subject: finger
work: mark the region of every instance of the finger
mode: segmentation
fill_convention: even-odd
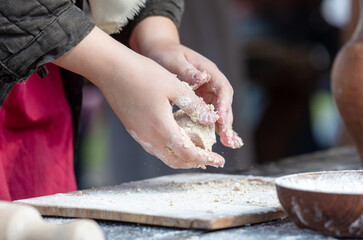
[[[185,168],[189,168],[202,167],[206,165],[217,167],[223,167],[225,161],[223,157],[213,152],[211,152],[195,146],[193,142],[190,139],[180,127],[176,125],[174,129],[178,129],[172,137],[170,142],[167,146],[167,155],[171,159],[178,163],[178,167]]]
[[[232,128],[233,118],[232,109],[231,105],[233,100],[233,90],[228,80],[224,75],[217,67],[217,66],[202,56],[192,51],[186,56],[187,61],[195,66],[200,69],[205,69],[211,76],[211,78],[207,85],[208,86],[202,86],[202,89],[196,91],[198,95],[205,96],[209,96],[207,100],[208,102],[211,101],[216,108],[219,118],[217,124],[217,131],[220,136],[221,141],[225,146],[233,148],[240,148],[243,144],[242,139],[238,135]]]
[[[216,107],[217,113],[219,117],[217,124],[218,134],[220,135],[220,139],[223,145],[234,149],[239,148],[243,146],[242,139],[238,135],[232,128],[233,118],[232,106],[233,96],[233,90],[226,77],[218,69],[215,65],[210,65],[208,71],[210,71],[212,75],[212,80],[210,84],[209,91],[215,94],[217,99],[214,104]]]
[[[175,90],[176,94],[170,98],[172,102],[185,112],[193,121],[202,124],[212,124],[216,122],[219,118],[218,114],[214,112],[213,106],[208,106],[202,99],[197,96],[191,88],[180,82],[176,84],[176,88]]]
[[[209,81],[211,77],[206,71],[203,71],[203,72],[199,70],[191,64],[190,64],[185,58],[179,66],[176,73],[178,78],[183,81],[188,83],[191,87],[194,90],[198,88]]]
[[[187,60],[184,56],[171,60],[174,62],[169,62],[166,66],[167,70],[177,75],[178,79],[185,82],[189,84],[193,90],[197,89],[200,86],[204,84],[210,80],[210,75],[205,71],[201,71],[189,62]]]
[[[234,149],[239,148],[243,146],[243,144],[242,140],[238,135],[232,128],[233,118],[231,106],[228,110],[223,101],[218,102],[218,113],[220,117],[218,120],[217,127],[217,131],[220,136],[220,140],[222,144],[226,146]]]
[[[220,126],[219,129],[223,129],[218,132],[218,133],[220,136],[220,140],[222,143],[224,145],[231,148],[235,149],[239,148],[243,146],[243,142],[242,140],[235,131],[231,128],[227,128],[224,126]]]
[[[160,156],[159,154],[158,158],[160,159],[166,164],[170,167],[176,169],[184,169],[199,168],[206,169],[206,167],[205,165],[201,165],[193,162],[187,162],[182,159],[176,155],[175,154],[169,147],[166,147],[164,152],[166,152]]]

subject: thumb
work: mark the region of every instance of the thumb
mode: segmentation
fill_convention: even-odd
[[[187,83],[191,86],[193,90],[197,89],[197,88],[210,80],[211,76],[205,71],[201,71],[198,69],[193,65],[186,60],[188,59],[183,58],[179,59],[172,69],[169,70],[173,72],[173,73],[177,75],[178,79]]]
[[[198,97],[191,88],[191,87],[186,84],[182,82],[177,83],[177,88],[175,96],[170,99],[175,104],[181,109],[195,122],[206,125],[207,124],[212,124],[216,122],[219,118],[218,114],[214,111],[214,107],[211,105],[207,105],[203,100],[203,99]]]

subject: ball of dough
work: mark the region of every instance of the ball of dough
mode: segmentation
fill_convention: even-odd
[[[191,118],[182,110],[178,110],[178,111],[174,113],[174,118],[180,127],[183,129],[185,133],[191,140],[196,146],[209,151],[212,151],[212,147],[216,142],[215,128],[215,124],[206,125],[202,125],[195,122],[191,120]]]

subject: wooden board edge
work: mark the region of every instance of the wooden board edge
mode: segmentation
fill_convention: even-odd
[[[72,209],[65,207],[46,206],[34,204],[27,204],[34,207],[44,216],[66,217],[77,218],[86,218],[111,221],[118,221],[128,223],[136,223],[166,227],[171,227],[185,229],[214,230],[216,230],[237,227],[256,223],[260,223],[275,220],[286,218],[286,213],[281,209],[274,211],[270,211],[263,214],[259,213],[240,216],[234,216],[215,219],[204,219],[200,218],[194,219],[183,219],[171,217],[147,215],[134,213],[122,212],[108,210],[92,209],[85,208],[81,209]]]
[[[257,213],[253,214],[249,214],[242,216],[235,216],[217,219],[209,222],[211,223],[207,226],[203,226],[203,222],[194,222],[195,226],[193,226],[194,229],[213,230],[225,229],[230,228],[253,224],[266,222],[280,219],[284,219],[288,216],[287,215],[283,210],[284,209],[279,209],[276,211],[270,211],[263,214]],[[201,226],[198,225],[201,224]]]
[[[65,207],[46,206],[34,204],[26,203],[28,205],[35,207],[39,211],[42,216],[67,217],[72,218],[86,218],[100,220],[114,221],[118,221],[128,223],[136,223],[166,227],[173,227],[178,228],[189,229],[192,227],[193,219],[184,219],[162,216],[157,216],[115,211],[99,209],[90,209],[86,208],[80,209],[72,209]]]

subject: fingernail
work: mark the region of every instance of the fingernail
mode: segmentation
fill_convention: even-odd
[[[209,73],[208,75],[206,71],[200,72],[199,71],[196,73],[194,73],[192,77],[193,79],[198,81],[209,80],[210,78]]]
[[[195,90],[201,86],[209,81],[211,77],[210,76],[206,71],[200,72],[198,71],[192,75],[192,77],[194,84],[191,86],[193,90]]]

